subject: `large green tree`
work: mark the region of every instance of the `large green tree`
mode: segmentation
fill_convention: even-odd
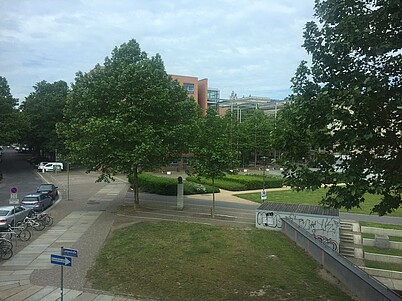
[[[195,132],[197,139],[193,141],[191,148],[191,152],[193,155],[191,165],[196,173],[201,176],[211,179],[213,188],[215,188],[215,179],[230,171],[234,166],[238,166],[237,157],[237,151],[232,139],[233,127],[232,115],[229,114],[224,117],[219,116],[214,108],[208,107],[206,115],[202,118],[198,119],[196,130]],[[215,216],[215,194],[213,191],[213,197],[212,216]]]
[[[324,184],[332,184],[322,203],[333,207],[353,208],[363,202],[365,193],[382,195],[381,202],[372,209],[381,215],[391,212],[401,206],[402,178],[402,42],[402,5],[400,0],[375,1],[367,0],[328,0],[315,2],[315,10],[316,22],[307,22],[304,35],[304,46],[313,59],[310,69],[304,61],[300,66],[293,81],[294,93],[291,98],[292,103],[287,114],[291,130],[299,129],[299,135],[289,135],[286,143],[292,147],[285,148],[289,165],[287,167],[287,180],[294,187],[298,189],[310,188],[315,189]],[[311,166],[291,163],[304,161],[311,162]]]
[[[17,99],[13,98],[11,94],[9,86],[7,81],[5,77],[0,77],[0,145],[7,145],[19,141],[19,137],[20,133],[19,130],[19,113],[16,108],[17,104]]]
[[[25,123],[24,134],[22,138],[23,142],[31,147],[36,151],[39,152],[39,151],[56,156],[57,150],[62,151],[63,145],[56,132],[56,123],[62,119],[64,108],[69,90],[67,83],[63,81],[58,81],[53,83],[49,83],[45,81],[40,81],[33,87],[34,91],[29,95],[21,106],[22,113]]]
[[[87,73],[78,72],[66,105],[63,122],[58,125],[58,132],[65,141],[69,159],[73,163],[78,163],[86,167],[90,171],[96,170],[101,172],[100,180],[108,180],[117,172],[123,172],[128,174],[134,187],[135,204],[139,204],[138,183],[138,173],[143,170],[151,170],[161,166],[179,157],[181,153],[187,151],[187,142],[190,138],[191,132],[192,120],[197,117],[198,112],[195,102],[187,98],[187,92],[166,73],[162,59],[158,54],[150,58],[141,50],[139,45],[134,39],[113,50],[111,57],[106,58],[103,65],[98,65],[92,70]]]
[[[273,145],[272,140],[272,133],[274,129],[274,117],[265,114],[263,110],[256,109],[252,109],[248,114],[244,114],[243,120],[239,126],[239,149],[241,152],[243,160],[243,164],[248,164],[251,158],[254,163],[255,168],[257,165],[258,157],[267,156],[272,149]]]

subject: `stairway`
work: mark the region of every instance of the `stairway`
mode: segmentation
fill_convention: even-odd
[[[346,257],[350,260],[358,263],[363,260],[363,250],[362,239],[360,230],[360,226],[358,222],[345,220],[341,220],[340,225],[340,254]]]

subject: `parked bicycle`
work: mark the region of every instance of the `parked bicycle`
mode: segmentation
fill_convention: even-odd
[[[13,256],[13,246],[12,242],[7,239],[3,238],[0,238],[0,258],[4,260],[8,260],[9,259]]]
[[[9,224],[9,227],[8,231],[1,232],[2,237],[3,237],[10,240],[14,238],[17,238],[21,240],[22,241],[28,241],[31,237],[32,235],[30,231],[24,227],[20,226],[15,227],[11,227]]]
[[[0,247],[7,247],[13,249],[13,243],[9,240],[3,237],[0,237]]]
[[[26,230],[28,227],[32,228],[37,231],[42,231],[45,227],[45,226],[42,220],[40,220],[36,217],[30,217],[26,216],[22,222],[17,223],[17,226],[24,227]]]
[[[53,223],[53,217],[48,214],[49,213],[43,212],[33,212],[32,214],[32,218],[35,218],[42,223],[47,227],[47,226],[51,226]]]

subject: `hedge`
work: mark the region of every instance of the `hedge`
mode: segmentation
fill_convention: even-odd
[[[151,193],[162,195],[177,195],[177,179],[173,178],[169,178],[157,176],[145,173],[141,173],[139,176],[139,187],[141,191]],[[183,193],[186,195],[196,194],[211,193],[213,191],[211,186],[205,185],[198,183],[183,181]],[[215,187],[215,192],[219,192],[219,188]]]
[[[215,186],[219,187],[219,188],[231,191],[238,191],[260,189],[263,187],[264,179],[262,176],[256,175],[226,175],[226,176],[215,179]],[[265,177],[265,188],[278,188],[283,186],[283,181],[282,177],[269,175]],[[193,176],[186,179],[190,181],[203,184],[212,185],[212,180],[204,177],[195,177]]]

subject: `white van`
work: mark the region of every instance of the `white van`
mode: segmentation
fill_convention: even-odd
[[[64,169],[63,163],[59,162],[49,162],[39,167],[38,166],[38,170],[45,171],[53,171],[58,170],[60,171]]]

